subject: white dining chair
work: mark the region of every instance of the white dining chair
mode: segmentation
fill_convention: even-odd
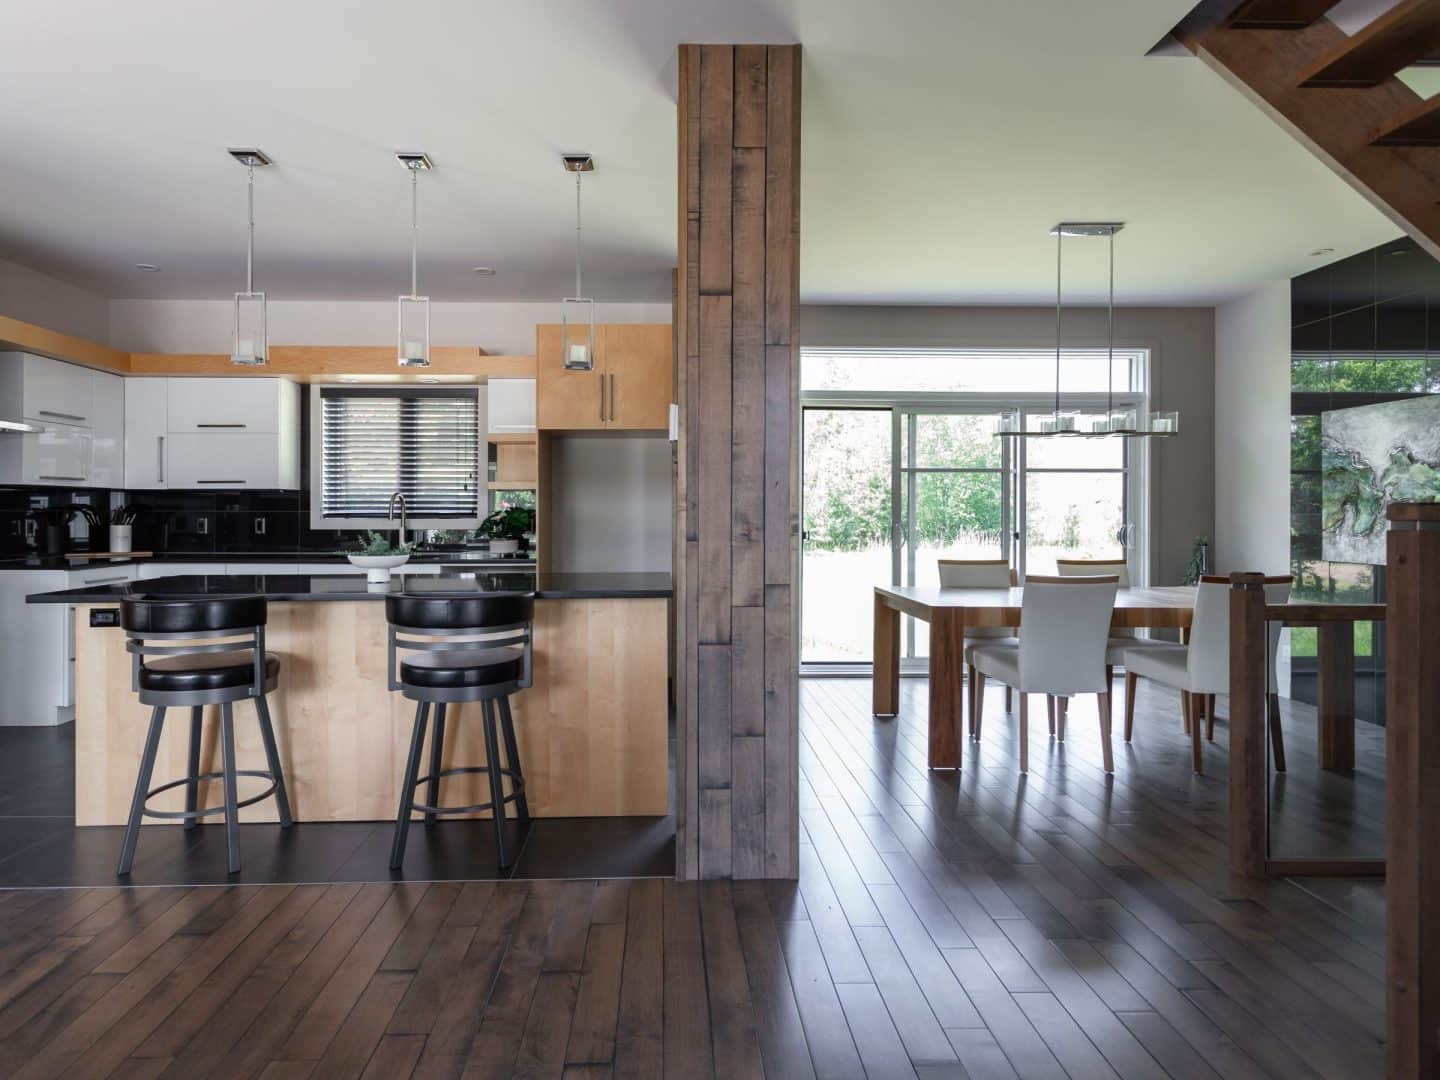
[[[1127,561],[1123,559],[1068,559],[1056,558],[1057,572],[1061,577],[1100,575],[1113,575],[1119,577],[1119,588],[1126,589],[1132,587]],[[1111,627],[1107,643],[1106,666],[1107,684],[1111,684],[1113,694],[1114,667],[1123,666],[1123,654],[1128,650],[1169,643],[1140,637],[1135,629],[1124,627]]]
[[[1026,579],[1022,600],[1022,617],[1017,641],[978,644],[972,653],[982,692],[985,678],[991,678],[1019,692],[1019,751],[1021,772],[1028,772],[1028,694],[1041,693],[1060,699],[1091,692],[1099,697],[1099,718],[1105,772],[1113,772],[1108,681],[1105,674],[1106,643],[1118,584],[1117,576],[1054,577],[1030,575]],[[1063,740],[1063,710],[1058,731]]]
[[[1189,643],[1160,643],[1127,651],[1122,659],[1126,670],[1125,740],[1129,742],[1133,734],[1135,691],[1139,678],[1146,678],[1180,691],[1192,747],[1192,766],[1195,773],[1203,774],[1201,724],[1201,709],[1214,695],[1228,693],[1229,667],[1230,583],[1228,577],[1203,577],[1197,588]],[[1210,707],[1212,736],[1214,706]]]
[[[941,588],[1012,588],[1017,582],[1016,573],[1005,559],[991,560],[938,559],[938,569]],[[977,692],[977,676],[971,657],[975,644],[999,641],[1015,641],[1016,630],[1012,627],[966,627],[964,634],[965,652],[970,699],[968,707],[970,738],[979,738],[980,708],[980,696]],[[1007,686],[1005,708],[1008,713],[1012,706],[1011,691]]]

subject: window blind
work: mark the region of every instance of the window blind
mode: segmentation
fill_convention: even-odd
[[[385,518],[391,494],[397,491],[404,495],[409,518],[475,518],[479,515],[480,439],[477,392],[473,389],[426,391],[360,388],[326,388],[322,390],[322,515],[326,518]]]

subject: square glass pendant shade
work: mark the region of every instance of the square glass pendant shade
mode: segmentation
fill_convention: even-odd
[[[1179,433],[1180,425],[1180,415],[1177,411],[1155,412],[1151,417],[1150,430],[1154,435],[1173,435]]]
[[[561,301],[562,321],[561,355],[564,370],[593,370],[595,359],[595,345],[594,300],[586,298],[567,298]]]
[[[265,292],[240,292],[235,294],[234,305],[234,326],[232,340],[232,363],[243,366],[261,366],[267,363],[268,347]]]
[[[430,306],[428,297],[412,296],[399,296],[398,301],[398,329],[397,356],[399,367],[428,367],[430,363]]]

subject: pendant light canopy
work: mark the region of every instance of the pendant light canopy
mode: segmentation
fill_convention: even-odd
[[[562,157],[566,171],[575,175],[576,213],[575,235],[576,243],[575,295],[561,300],[562,324],[562,364],[566,370],[592,370],[594,366],[595,306],[594,300],[584,296],[582,281],[581,182],[583,174],[594,170],[594,161],[589,154],[569,154]]]
[[[1014,411],[1002,413],[994,433],[1000,438],[1099,437],[1114,435],[1125,437],[1168,437],[1179,433],[1179,412],[1152,413],[1147,426],[1142,426],[1135,407],[1115,405],[1113,380],[1115,299],[1114,292],[1114,237],[1124,226],[1124,222],[1061,222],[1049,233],[1056,238],[1056,327],[1054,408],[1051,414],[1038,417],[1038,427],[1033,430],[1022,429],[1019,414]],[[1106,406],[1103,415],[1091,413],[1082,416],[1078,410],[1063,410],[1061,398],[1063,242],[1065,237],[1078,238],[1106,237],[1109,245],[1109,283],[1107,313],[1107,383]]]
[[[400,152],[395,155],[398,162],[409,171],[412,185],[411,260],[410,294],[398,296],[397,321],[397,360],[400,367],[428,367],[430,363],[430,310],[429,297],[417,295],[418,275],[418,180],[420,173],[431,171],[434,165],[425,153],[419,152]]]
[[[246,290],[235,294],[234,305],[232,343],[232,363],[242,366],[263,366],[267,363],[268,347],[266,293],[254,291],[253,284],[254,245],[254,174],[256,168],[270,165],[271,161],[262,151],[252,148],[232,149],[227,152],[247,169],[247,227]]]

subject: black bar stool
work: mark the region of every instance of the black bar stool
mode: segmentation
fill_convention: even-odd
[[[506,804],[513,802],[521,828],[531,821],[508,695],[531,684],[533,598],[524,594],[449,595],[400,593],[387,596],[389,688],[418,703],[396,821],[390,869],[401,869],[412,811],[421,811],[428,826],[440,815],[493,811],[500,868],[507,868],[514,861],[506,837]],[[442,769],[447,704],[478,701],[481,705],[487,765]],[[443,776],[488,773],[491,798],[488,802],[458,807],[439,806],[439,785]],[[434,725],[428,775],[419,775],[430,706],[434,706]],[[508,768],[500,768],[499,739],[503,737]],[[415,801],[416,787],[426,783],[426,803]],[[504,775],[511,779],[511,794],[504,795]]]
[[[280,662],[263,648],[268,605],[262,596],[209,596],[159,599],[127,598],[121,601],[121,621],[128,638],[126,648],[132,655],[132,685],[142,703],[154,706],[118,866],[119,876],[130,874],[143,817],[185,820],[184,829],[193,829],[201,817],[224,813],[230,874],[241,870],[237,810],[274,795],[282,828],[293,822],[265,695],[276,687]],[[150,786],[167,708],[187,706],[191,709],[187,776],[155,787]],[[269,770],[238,770],[236,764],[232,702],[254,699]],[[219,704],[221,713],[222,772],[200,774],[199,769],[203,706]],[[154,811],[145,805],[151,797],[182,785],[186,787],[185,811]],[[224,805],[201,809],[196,807],[200,781],[223,779]],[[267,790],[239,802],[236,781],[240,775],[270,780]]]

